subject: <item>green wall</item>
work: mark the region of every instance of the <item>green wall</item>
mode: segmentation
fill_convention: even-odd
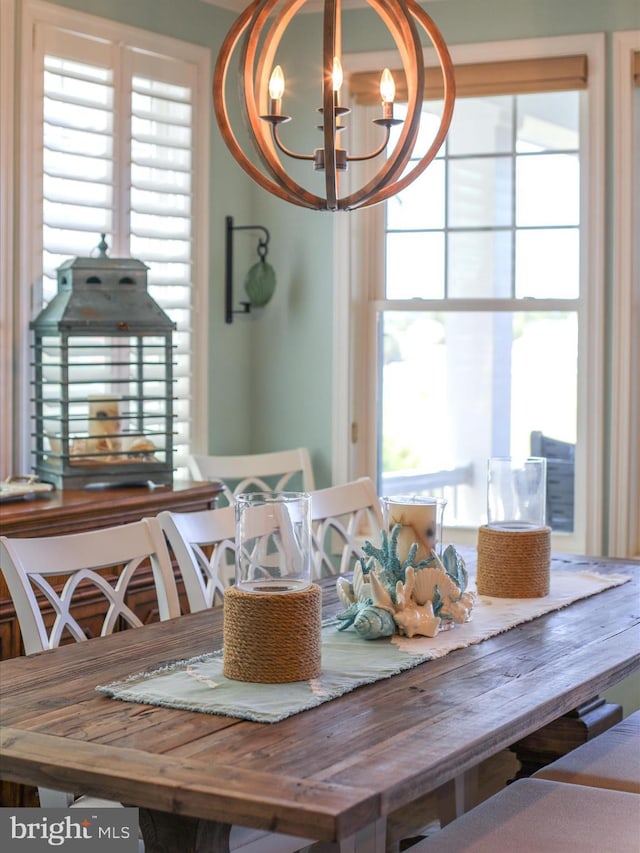
[[[258,204],[276,234],[286,235],[286,246],[277,246],[284,256],[277,258],[281,289],[269,310],[269,317],[255,322],[255,339],[262,352],[252,363],[252,417],[256,426],[251,437],[255,451],[304,443],[311,448],[320,486],[331,481],[331,397],[333,218],[355,215],[300,212],[257,189]],[[532,38],[594,32],[607,32],[607,50],[611,49],[611,33],[617,30],[640,29],[640,3],[636,0],[483,0],[439,0],[423,4],[449,44]],[[343,17],[343,52],[354,53],[390,48],[389,38],[371,9],[347,11]],[[288,43],[287,63],[300,78],[304,69],[317,69],[310,55],[320,23],[317,15],[300,15],[294,22],[294,39]],[[285,317],[294,322],[285,341],[279,339],[272,352],[268,348],[269,339]],[[279,405],[269,408],[271,416],[263,422],[264,399],[275,394]],[[303,290],[307,295],[292,313],[290,293]],[[611,255],[607,259],[607,288],[611,281]],[[319,92],[306,92],[314,105],[318,100]],[[299,102],[293,95],[287,103],[293,103],[292,113]],[[306,391],[299,380],[306,374]],[[611,151],[611,134],[609,129],[607,148]],[[610,175],[614,165],[609,162],[608,171]]]
[[[209,443],[200,450],[221,453],[255,452],[304,445],[311,449],[318,486],[327,485],[331,479],[333,279],[333,218],[354,215],[309,211],[282,202],[251,182],[228,153],[215,124],[211,108],[210,251],[210,277],[207,370],[210,398]],[[630,29],[640,29],[640,3],[636,0],[482,0],[435,0],[424,5],[450,44]],[[210,47],[214,59],[235,14],[195,0],[60,0],[63,5]],[[232,325],[223,323],[224,216],[232,215],[237,225],[260,224],[271,229],[269,260],[276,270],[278,285],[271,304],[248,316],[236,316]],[[291,136],[299,150],[308,150],[318,144],[314,110],[320,99],[319,87],[303,88],[305,73],[317,81],[320,67],[320,18],[315,13],[296,17],[283,49],[290,75],[286,104],[299,121]],[[389,48],[389,41],[377,18],[368,8],[344,13],[344,52],[358,52]],[[256,260],[256,240],[244,232],[235,232],[236,302],[243,298],[242,285],[243,274]]]

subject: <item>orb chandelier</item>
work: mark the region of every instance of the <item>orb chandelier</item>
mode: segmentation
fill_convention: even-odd
[[[284,112],[286,80],[282,66],[275,64],[276,53],[287,26],[307,0],[255,0],[237,19],[223,42],[214,71],[213,96],[216,118],[223,138],[232,155],[249,176],[266,190],[286,201],[309,209],[330,210],[351,210],[380,203],[404,189],[423,172],[436,155],[446,136],[452,117],[455,94],[453,66],[444,39],[428,14],[413,0],[366,0],[386,25],[400,54],[407,85],[407,111],[404,120],[394,117],[395,84],[389,68],[382,71],[380,85],[381,115],[373,120],[380,129],[380,142],[371,152],[357,154],[339,146],[340,134],[345,128],[343,121],[351,110],[341,105],[340,88],[342,84],[340,0],[324,0],[322,102],[318,109],[322,117],[322,145],[311,153],[297,153],[286,146],[281,137],[281,127],[292,118]],[[444,79],[444,101],[439,126],[426,152],[407,169],[419,133],[425,74],[422,45],[417,24],[425,31],[435,48]],[[237,50],[239,54],[240,81],[239,86],[240,104],[246,128],[257,154],[258,164],[249,158],[238,143],[230,122],[226,89],[230,63]],[[324,195],[317,195],[294,180],[284,167],[286,159],[308,161],[315,171],[324,171]],[[380,158],[380,168],[364,185],[343,195],[340,191],[340,175],[353,163],[372,160]],[[386,151],[393,126],[400,125],[397,141],[390,152]]]

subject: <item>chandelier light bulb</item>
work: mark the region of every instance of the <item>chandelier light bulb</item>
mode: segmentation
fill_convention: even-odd
[[[339,58],[336,55],[333,59],[332,82],[332,87],[334,92],[338,93],[342,85],[343,81],[343,72],[341,63]]]
[[[285,87],[285,83],[283,71],[280,65],[277,65],[273,70],[270,78],[269,87],[269,95],[272,100],[281,100],[283,96]]]
[[[380,84],[380,93],[383,104],[392,104],[395,99],[395,85],[392,74],[389,68],[385,68],[382,73]]]

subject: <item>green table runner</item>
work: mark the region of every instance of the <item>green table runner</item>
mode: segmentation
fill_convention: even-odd
[[[97,687],[99,692],[120,700],[236,717],[261,722],[275,722],[335,698],[360,686],[386,678],[429,660],[441,657],[454,650],[478,643],[518,625],[629,580],[628,576],[616,575],[603,576],[593,572],[570,572],[553,569],[551,575],[551,588],[548,597],[532,599],[508,599],[479,597],[472,614],[472,620],[431,638],[415,637],[410,639],[398,636],[372,641],[363,640],[352,630],[338,632],[335,619],[323,624],[322,645],[322,673],[317,679],[287,684],[259,684],[236,681],[224,677],[222,651],[166,665],[152,671],[133,675],[125,680]]]

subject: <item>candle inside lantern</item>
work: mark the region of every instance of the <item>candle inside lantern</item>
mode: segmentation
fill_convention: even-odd
[[[388,532],[391,533],[395,525],[399,524],[402,526],[398,537],[397,550],[398,557],[404,561],[407,557],[410,549],[415,542],[418,546],[414,562],[429,559],[441,540],[442,518],[447,501],[443,498],[420,496],[398,496],[383,498],[385,521]]]
[[[89,407],[89,440],[88,445],[90,452],[105,453],[117,453],[121,448],[121,441],[119,435],[121,431],[120,420],[120,407],[119,398],[113,395],[92,395],[88,397]]]

